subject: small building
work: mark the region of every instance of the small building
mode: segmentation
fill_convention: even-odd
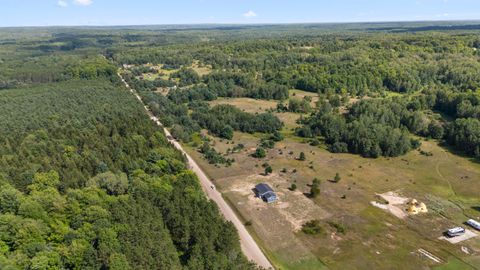
[[[272,203],[278,200],[277,196],[273,190],[268,184],[261,183],[255,186],[255,190],[256,196],[268,203]]]

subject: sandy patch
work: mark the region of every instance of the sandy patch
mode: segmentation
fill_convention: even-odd
[[[409,198],[403,197],[394,192],[386,192],[388,193],[380,194],[376,194],[378,195],[384,199],[390,203],[388,204],[398,205],[402,205],[406,204],[409,200]]]
[[[405,219],[408,215],[404,209],[407,203],[410,199],[405,197],[400,196],[394,192],[388,192],[383,194],[376,194],[384,200],[388,202],[388,204],[385,204],[374,201],[371,202],[372,205],[381,209],[388,211],[395,216],[401,219]]]

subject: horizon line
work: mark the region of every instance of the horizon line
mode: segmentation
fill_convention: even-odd
[[[346,21],[314,22],[271,22],[257,23],[235,22],[202,23],[169,23],[147,24],[97,24],[99,25],[91,24],[82,24],[74,25],[76,24],[68,25],[69,24],[61,25],[30,25],[8,26],[0,26],[0,29],[5,28],[64,28],[73,27],[71,28],[94,27],[100,28],[105,27],[129,27],[152,26],[227,26],[231,25],[240,26],[259,26],[292,25],[313,25],[317,24],[332,25],[339,24],[337,25],[346,24],[363,24],[361,23],[370,24],[393,23],[415,23],[442,22],[446,23],[451,22],[480,22],[480,19],[470,19],[448,20],[432,20],[426,19],[424,20],[394,20],[390,21],[386,20],[372,21]]]

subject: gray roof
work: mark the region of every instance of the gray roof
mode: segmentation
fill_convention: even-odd
[[[268,192],[273,192],[273,189],[267,184],[261,183],[257,185],[256,186],[255,188],[260,195],[264,194]]]

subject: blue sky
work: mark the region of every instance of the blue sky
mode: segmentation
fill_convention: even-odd
[[[0,26],[39,26],[62,25],[122,25],[167,24],[220,23],[280,23],[386,21],[445,20],[480,20],[480,0],[0,0]]]

